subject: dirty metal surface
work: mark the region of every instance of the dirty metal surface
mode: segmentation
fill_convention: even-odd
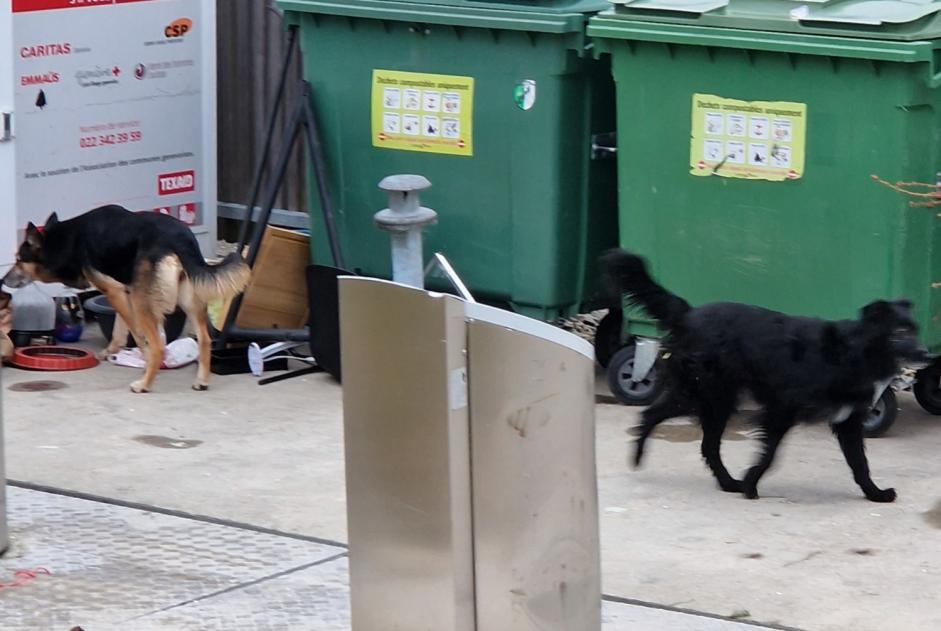
[[[348,592],[348,565],[346,556],[319,565],[238,589],[216,597],[153,615],[135,622],[147,622],[146,626],[135,626],[135,629],[159,630],[194,629],[238,631],[350,631],[350,614]],[[602,631],[762,631],[754,626],[625,603],[604,601],[602,605]]]
[[[217,625],[204,626],[196,619],[178,625],[160,626],[159,620],[149,621],[160,611],[225,592],[306,567],[346,552],[341,548],[280,536],[29,490],[7,488],[11,548],[0,561],[0,584],[19,582],[19,586],[0,589],[3,631],[67,630],[79,624],[85,631],[152,628],[199,629],[225,628]],[[17,579],[17,571],[32,571],[37,575],[30,580]],[[248,625],[230,628],[291,628]],[[305,597],[309,609],[317,604]],[[319,626],[326,631],[342,627]],[[236,620],[240,612],[230,610]],[[50,573],[37,572],[41,567]]]
[[[135,622],[134,629],[161,630],[184,630],[197,629],[235,631],[350,631],[350,617],[347,558],[343,556],[327,562],[239,588],[214,597],[151,615]]]
[[[85,631],[204,631],[350,631],[348,568],[345,548],[246,529],[8,486],[9,518],[13,541],[9,552],[0,559],[0,627],[4,631],[68,631],[78,625]],[[604,601],[602,631],[756,631],[759,627],[627,603]]]

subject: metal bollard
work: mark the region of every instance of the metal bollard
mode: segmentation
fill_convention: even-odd
[[[7,522],[6,497],[6,484],[4,460],[3,410],[2,407],[2,376],[0,376],[0,557],[2,556],[9,546],[9,536]],[[4,369],[0,366],[0,375]]]
[[[391,175],[379,182],[379,188],[387,193],[390,206],[374,215],[375,223],[380,229],[390,233],[393,276],[395,282],[421,289],[424,289],[424,268],[422,250],[422,227],[437,222],[437,212],[420,206],[420,191],[430,188],[431,184],[423,175]]]

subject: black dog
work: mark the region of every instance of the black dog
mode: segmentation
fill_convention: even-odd
[[[891,502],[897,497],[894,489],[880,489],[872,481],[864,448],[863,422],[872,408],[876,384],[889,382],[900,371],[900,362],[926,362],[929,354],[919,341],[910,301],[876,301],[862,308],[859,320],[833,321],[791,316],[739,303],[712,303],[693,309],[686,301],[662,288],[649,276],[644,260],[622,250],[612,250],[600,257],[602,276],[608,291],[620,301],[622,295],[643,308],[669,333],[664,341],[667,389],[658,401],[644,411],[636,445],[635,466],[641,463],[646,440],[657,425],[670,417],[697,415],[703,430],[701,453],[724,492],[741,492],[749,499],[757,499],[757,483],[772,463],[775,452],[786,432],[800,420],[828,416],[854,478],[870,501]],[[764,450],[741,482],[730,476],[720,457],[721,436],[742,394],[748,392],[763,409],[757,423]]]

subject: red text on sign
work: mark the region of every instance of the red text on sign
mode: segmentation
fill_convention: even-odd
[[[191,170],[158,175],[158,194],[162,196],[195,191],[195,172]]]

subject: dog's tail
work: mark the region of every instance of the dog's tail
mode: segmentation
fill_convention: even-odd
[[[214,265],[209,264],[202,260],[183,261],[184,269],[192,284],[195,295],[204,302],[208,303],[220,299],[224,300],[232,297],[242,292],[248,286],[251,276],[251,269],[241,256],[237,253],[231,253],[219,263]]]
[[[616,308],[620,307],[622,296],[626,295],[631,303],[642,307],[665,328],[669,330],[675,329],[684,316],[692,307],[685,300],[668,291],[655,282],[649,275],[645,261],[640,257],[620,249],[613,249],[603,253],[599,260],[603,284]]]

